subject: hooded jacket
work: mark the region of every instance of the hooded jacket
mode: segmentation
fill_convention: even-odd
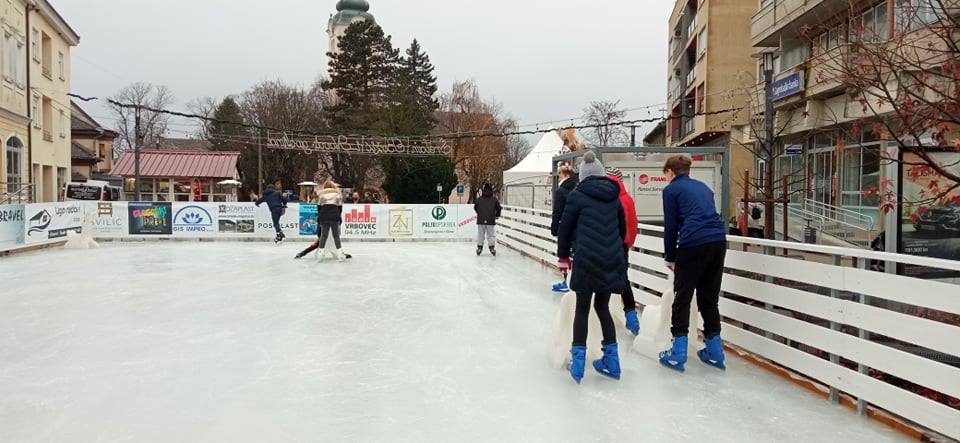
[[[571,242],[575,240],[577,247],[577,256],[572,268],[570,288],[577,292],[599,292],[622,293],[626,279],[626,273],[622,246],[626,232],[624,209],[619,199],[620,185],[604,176],[590,176],[585,179],[570,193],[565,206],[558,233],[558,258],[569,258]]]
[[[477,215],[477,225],[496,225],[496,218],[500,217],[502,208],[498,200],[494,197],[492,188],[488,187],[484,187],[481,196],[475,202],[474,208]]]
[[[271,211],[277,211],[287,207],[287,199],[271,185],[268,185],[264,190],[262,195],[255,203],[256,207],[265,202]]]
[[[317,192],[318,216],[318,222],[331,223],[339,223],[341,219],[343,200],[340,190],[335,188],[325,188]]]
[[[620,189],[619,200],[623,208],[626,226],[624,240],[624,244],[632,247],[638,233],[638,225],[635,202],[626,189],[625,185],[620,178],[613,176],[608,176],[608,178],[618,183]]]
[[[552,210],[551,234],[555,237],[558,235],[558,229],[566,202],[569,195],[577,185],[578,183],[576,176],[571,176],[560,183],[557,190],[554,192]]]

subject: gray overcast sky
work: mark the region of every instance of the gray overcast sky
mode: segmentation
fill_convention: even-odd
[[[370,0],[371,12],[397,47],[404,49],[416,37],[435,65],[440,92],[448,91],[452,81],[475,79],[484,98],[494,98],[523,125],[579,117],[590,100],[620,100],[624,108],[654,107],[629,113],[628,118],[658,117],[666,97],[667,27],[672,1],[628,0],[589,1],[581,0]],[[196,97],[239,94],[265,79],[306,86],[326,71],[327,19],[335,10],[336,0],[50,0],[82,40],[72,51],[72,92],[86,96],[108,97],[127,84],[140,81],[168,86],[177,97],[176,110],[186,110],[186,103]],[[104,107],[87,103],[86,108],[106,126],[113,126]],[[194,128],[179,121],[172,136],[183,137]],[[638,134],[638,139],[653,126],[647,123]]]

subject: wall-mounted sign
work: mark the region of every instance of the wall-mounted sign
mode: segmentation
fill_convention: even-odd
[[[803,72],[795,72],[772,83],[772,100],[776,101],[801,92],[804,90],[804,76]]]

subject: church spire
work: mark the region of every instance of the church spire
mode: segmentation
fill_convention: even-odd
[[[362,12],[368,12],[370,7],[369,3],[365,0],[340,0],[336,7],[337,11],[345,11],[343,10]]]

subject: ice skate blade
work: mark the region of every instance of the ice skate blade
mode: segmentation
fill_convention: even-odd
[[[675,370],[679,372],[685,372],[685,362],[681,363],[679,362],[673,362],[665,358],[665,353],[661,353],[659,361],[664,366],[671,369]]]
[[[705,354],[705,350],[700,350],[702,351],[698,351],[698,356],[703,363],[709,366],[717,368],[725,371],[725,366],[723,361],[716,361],[710,360]]]

